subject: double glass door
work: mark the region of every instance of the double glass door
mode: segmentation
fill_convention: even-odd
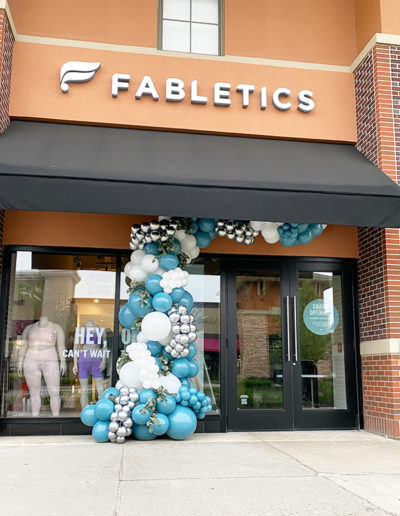
[[[227,425],[229,430],[246,430],[312,428],[354,428],[358,426],[357,405],[351,264],[332,262],[231,262],[227,282],[228,328]]]

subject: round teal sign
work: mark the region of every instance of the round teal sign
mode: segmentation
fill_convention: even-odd
[[[306,306],[303,313],[303,319],[306,326],[311,332],[317,335],[327,335],[333,333],[337,327],[339,322],[339,315],[337,309],[331,304],[326,303],[323,299],[315,299]]]

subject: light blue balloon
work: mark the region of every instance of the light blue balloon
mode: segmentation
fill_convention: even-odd
[[[174,247],[176,251],[177,252],[181,251],[182,248],[181,243],[178,239],[173,239],[173,244],[172,244]]]
[[[159,257],[159,265],[162,269],[166,270],[170,270],[174,269],[179,266],[179,261],[176,255],[172,253],[166,253],[168,254]]]
[[[147,425],[139,425],[134,423],[133,426],[133,434],[136,439],[144,441],[147,441],[156,439],[157,435],[153,433],[150,433],[149,428]]]
[[[144,405],[145,404],[146,404],[149,399],[156,399],[157,397],[156,393],[151,389],[142,389],[139,394],[139,403]]]
[[[168,415],[174,411],[176,406],[176,402],[175,398],[170,395],[166,395],[165,399],[161,401],[157,401],[156,406],[157,411],[163,414]]]
[[[122,326],[129,329],[132,328],[136,318],[130,310],[128,304],[126,304],[120,309],[119,316],[119,321]]]
[[[149,419],[151,414],[149,410],[148,409],[144,409],[144,404],[140,404],[135,407],[132,412],[132,418],[134,422],[138,425],[145,425],[146,423]]]
[[[308,227],[307,230],[303,232],[298,234],[297,239],[300,244],[307,244],[311,242],[313,238],[311,230]]]
[[[185,291],[183,287],[178,287],[173,289],[170,295],[172,299],[173,303],[178,303],[184,294]]]
[[[192,394],[189,400],[189,404],[193,406],[197,404],[198,402],[197,396]]]
[[[174,360],[171,354],[167,353],[165,349],[166,348],[163,348],[162,353],[162,355],[168,359],[170,361]]]
[[[166,293],[162,292],[160,292],[155,295],[152,301],[153,308],[157,311],[165,313],[166,312],[172,307],[172,299],[170,295]]]
[[[177,405],[175,410],[168,416],[169,422],[169,428],[166,434],[173,439],[180,440],[185,439],[191,435],[196,429],[197,423],[197,419],[193,411],[189,408]]]
[[[196,243],[197,245],[200,249],[208,247],[210,245],[211,239],[209,233],[206,233],[202,231],[200,231],[195,234],[196,239]]]
[[[150,294],[153,295],[163,291],[163,289],[160,285],[160,281],[162,280],[162,276],[158,274],[151,274],[145,281],[145,287]]]
[[[158,413],[157,415],[157,419],[153,426],[153,434],[157,436],[159,436],[163,435],[168,431],[169,427],[169,420],[167,416],[163,413]]]
[[[146,255],[147,254],[158,255],[159,251],[159,247],[158,243],[154,242],[149,242],[151,243],[147,243],[144,247],[144,251]]]
[[[185,289],[184,293],[179,302],[179,305],[187,306],[186,307],[189,313],[191,311],[194,303],[192,295],[187,291]]]
[[[317,237],[318,236],[322,233],[324,228],[323,228],[322,224],[310,224],[309,227],[311,231],[313,237]]]
[[[196,234],[199,228],[196,219],[193,219],[192,222],[192,226],[190,230],[189,229],[189,233],[194,234]]]
[[[174,360],[174,362],[171,370],[172,374],[173,374],[179,378],[187,377],[188,376],[191,369],[190,368],[189,361],[185,358],[181,358]]]
[[[148,297],[147,302],[143,302],[139,294],[138,290],[133,291],[129,297],[128,304],[130,311],[137,317],[143,317],[152,311],[152,297]],[[144,289],[141,290],[144,291]]]
[[[193,360],[189,360],[189,373],[186,375],[190,378],[193,377],[197,375],[199,370],[199,366],[197,362]]]
[[[196,345],[192,342],[193,343],[190,343],[188,347],[189,351],[189,354],[187,358],[190,360],[194,358],[194,357],[197,353],[197,349]]]
[[[96,442],[103,443],[107,442],[109,441],[108,437],[109,427],[109,421],[98,421],[94,426],[92,430],[92,435]]]
[[[217,232],[216,234],[215,230],[211,231],[210,230],[209,236],[210,234],[210,239],[213,240],[217,237]]]
[[[214,231],[215,223],[214,219],[206,218],[200,218],[198,221],[198,225],[200,230],[207,233]]]
[[[305,224],[299,224],[298,227],[298,233],[302,233],[306,231],[309,227],[309,224],[303,223]]]
[[[119,390],[119,389],[115,387],[111,387],[109,388],[108,388],[103,392],[102,397],[104,399],[108,399],[108,396],[111,395],[115,397],[120,395]]]
[[[189,389],[191,385],[190,380],[187,378],[183,378],[182,377],[181,382],[182,387],[187,387]]]
[[[200,412],[197,414],[197,418],[200,420],[204,419],[206,415],[204,412]]]
[[[93,405],[88,405],[82,410],[80,414],[80,418],[83,424],[87,426],[93,426],[98,420],[96,416],[95,415],[95,406]]]
[[[111,414],[114,410],[114,404],[111,400],[107,399],[101,399],[96,403],[95,408],[95,414],[96,418],[102,421],[109,421]]]
[[[155,341],[147,341],[146,344],[147,347],[151,353],[152,356],[156,356],[157,355],[161,352],[162,348],[161,344],[159,342]]]
[[[205,398],[205,393],[202,391],[198,391],[197,396],[198,399],[201,403]]]
[[[189,391],[181,391],[180,396],[181,394],[181,399],[184,401],[189,401],[189,400],[191,396]]]

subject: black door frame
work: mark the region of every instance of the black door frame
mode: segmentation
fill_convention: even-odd
[[[226,333],[227,350],[225,387],[222,391],[226,398],[224,419],[227,431],[269,430],[324,429],[352,429],[360,427],[361,415],[361,398],[359,374],[358,331],[358,314],[356,304],[355,261],[346,259],[278,257],[236,257],[232,259],[226,258],[227,286]],[[300,359],[295,366],[283,359],[283,371],[291,380],[284,382],[284,391],[285,407],[281,410],[255,410],[247,409],[240,415],[236,405],[236,329],[236,303],[231,301],[236,299],[236,271],[241,269],[245,271],[261,270],[280,269],[281,275],[282,353],[286,351],[288,331],[290,339],[290,353],[293,358],[295,340],[293,320],[293,295],[298,301],[297,271],[305,271],[340,272],[343,304],[343,322],[347,345],[344,346],[347,401],[347,410],[302,410],[299,398],[294,398],[295,389],[301,393]],[[296,304],[296,314],[298,319],[298,304]],[[290,320],[289,328],[287,316],[288,312]],[[264,423],[268,417],[268,428]],[[242,421],[246,416],[246,422]]]

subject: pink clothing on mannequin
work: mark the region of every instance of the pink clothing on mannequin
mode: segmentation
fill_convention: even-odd
[[[29,344],[45,344],[54,345],[56,341],[57,337],[57,333],[52,323],[49,321],[48,326],[41,328],[38,323],[35,323],[30,330],[28,334],[28,338]]]
[[[29,388],[32,407],[32,416],[39,416],[41,401],[40,391],[41,389],[41,379],[43,374],[48,392],[50,396],[50,405],[53,416],[58,416],[60,411],[60,399],[59,395],[60,387],[60,373],[57,352],[54,348],[37,351],[28,349],[25,357],[23,367],[25,377]]]

